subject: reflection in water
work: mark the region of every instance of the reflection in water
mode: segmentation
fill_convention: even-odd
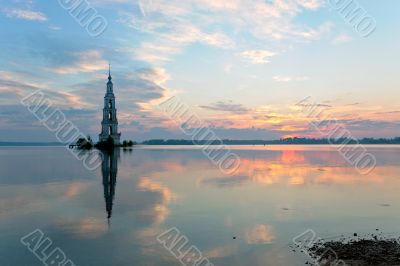
[[[102,168],[95,171],[87,171],[82,164],[61,147],[0,148],[0,265],[36,265],[39,261],[19,243],[20,237],[37,228],[41,229],[79,265],[141,265],[170,266],[183,265],[157,242],[157,235],[175,226],[215,265],[223,266],[262,265],[284,266],[305,264],[306,259],[301,253],[293,253],[288,246],[294,237],[311,227],[322,238],[359,233],[368,233],[379,228],[381,232],[399,232],[398,221],[400,217],[399,193],[400,187],[400,168],[398,162],[400,147],[368,147],[368,151],[377,157],[377,168],[367,175],[361,175],[343,159],[334,147],[297,146],[287,147],[260,147],[245,146],[233,148],[241,159],[241,165],[235,176],[225,176],[198,150],[188,147],[136,147],[131,150],[124,150],[105,153]],[[112,228],[107,229],[107,222],[112,217]],[[104,193],[99,188],[102,178]],[[104,211],[104,200],[106,205],[106,215]],[[118,175],[118,189],[116,185]]]
[[[103,151],[102,172],[104,192],[108,222],[109,222],[112,215],[113,202],[115,194],[115,190],[117,174],[118,170],[118,160],[120,156],[120,152],[119,149],[115,149],[111,151]]]

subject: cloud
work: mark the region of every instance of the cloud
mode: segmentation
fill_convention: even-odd
[[[324,5],[324,1],[320,0],[297,0],[298,4],[303,7],[307,9],[314,10],[319,8]]]
[[[336,44],[341,44],[349,42],[352,40],[352,37],[346,34],[341,34],[334,38],[333,43]]]
[[[227,177],[223,177],[209,178],[201,180],[201,184],[206,185],[208,185],[219,188],[231,188],[236,186],[240,186],[249,181],[249,178],[246,176],[231,176]]]
[[[243,114],[249,112],[249,109],[240,104],[227,103],[219,101],[219,102],[214,103],[209,105],[203,105],[199,107],[201,108],[216,111],[218,111],[227,112],[235,114]]]
[[[276,53],[270,51],[264,50],[249,50],[241,53],[242,57],[246,59],[252,63],[253,64],[262,64],[269,63],[269,59],[277,54],[274,54]]]
[[[101,115],[101,110],[106,89],[107,73],[101,74],[94,73],[90,76],[84,74],[85,79],[78,83],[72,83],[67,86],[55,86],[56,80],[48,79],[45,84],[38,82],[36,77],[32,77],[24,73],[0,71],[0,103],[2,107],[0,111],[0,127],[13,129],[4,132],[0,135],[0,139],[13,141],[18,140],[40,141],[53,140],[48,138],[50,134],[40,134],[36,132],[46,132],[45,128],[19,103],[22,98],[36,90],[41,90],[48,97],[55,108],[60,108],[66,116],[70,120],[85,134],[97,135],[100,129]],[[146,139],[152,137],[166,136],[166,130],[162,131],[158,128],[166,125],[171,120],[157,113],[154,107],[157,103],[170,95],[170,91],[163,84],[171,78],[164,68],[140,68],[134,71],[128,72],[117,71],[113,75],[114,89],[117,99],[118,116],[121,130],[126,138],[137,139]],[[72,64],[65,64],[63,68],[70,68]],[[155,128],[149,132],[149,128]]]
[[[32,21],[36,21],[43,22],[48,21],[48,19],[45,14],[44,14],[41,12],[28,10],[18,9],[5,9],[3,12],[5,13],[7,17],[19,19]]]
[[[143,42],[137,50],[137,48],[133,49],[125,48],[125,50],[132,54],[135,59],[147,62],[153,63],[169,61],[172,56],[179,53],[181,49],[179,46],[174,46],[167,43],[151,43]]]
[[[102,58],[102,52],[97,50],[88,50],[90,51],[79,52],[75,52],[71,54],[75,59],[75,61],[68,65],[63,65],[52,68],[51,70],[56,73],[61,74],[73,74],[83,72],[87,73],[94,72],[101,70],[104,70],[108,68],[108,62]]]
[[[144,80],[151,81],[158,85],[162,85],[163,84],[167,81],[171,79],[170,75],[169,75],[165,69],[161,68],[143,68],[136,71],[138,77]]]
[[[133,50],[134,59],[140,60],[152,63],[157,63],[169,61],[171,57],[179,53],[187,46],[194,43],[199,43],[205,45],[227,49],[231,48],[236,44],[227,36],[220,32],[208,32],[197,27],[188,22],[183,21],[179,22],[173,21],[162,26],[161,32],[156,35],[157,42],[143,42],[140,47]],[[154,34],[160,29],[151,29],[150,32]]]
[[[383,115],[390,114],[388,115],[393,114],[400,114],[400,111],[388,111],[384,112],[379,112],[373,113],[379,115]]]
[[[130,135],[136,139],[141,135],[146,136],[147,129],[165,126],[166,122],[170,120],[162,114],[159,114],[155,108],[157,104],[167,98],[171,93],[169,89],[164,85],[171,77],[164,68],[139,68],[134,71],[126,72],[114,72],[113,77],[114,91],[117,101],[118,115],[120,127],[125,136]],[[92,108],[101,108],[102,102],[106,88],[107,75],[105,74],[87,81],[70,86],[70,92],[74,95],[80,95],[84,101],[92,103]],[[100,126],[101,112],[97,112],[98,125]],[[153,136],[152,134],[147,136]]]
[[[62,108],[67,109],[71,109],[71,105],[75,108],[84,108],[89,106],[89,103],[85,102],[82,95],[75,94],[68,92],[60,90],[58,91],[50,87],[46,84],[42,84],[33,82],[29,80],[26,76],[17,73],[7,72],[0,72],[0,93],[2,101],[0,99],[0,104],[7,105],[20,104],[21,99],[30,94],[34,92],[39,90],[43,92],[51,101],[53,105]]]
[[[46,141],[54,141],[54,135],[50,132],[28,111],[26,107],[21,104],[21,99],[39,89],[49,101],[48,103],[51,107],[50,112],[56,108],[60,109],[64,113],[68,120],[72,121],[82,132],[92,133],[89,129],[93,124],[88,122],[93,120],[99,112],[93,108],[93,104],[86,103],[85,95],[65,91],[61,90],[57,91],[51,86],[47,86],[33,82],[26,76],[22,77],[17,73],[0,72],[0,103],[2,107],[0,113],[0,123],[2,127],[11,129],[2,132],[0,138],[5,140]]]
[[[215,11],[220,10],[228,10],[235,11],[239,8],[240,2],[241,1],[235,0],[228,1],[218,0],[201,0],[197,2],[199,2],[199,5],[203,5],[205,7]]]
[[[163,222],[167,218],[169,214],[169,210],[166,206],[176,197],[170,189],[157,182],[152,181],[150,178],[144,177],[139,180],[137,187],[138,191],[154,193],[159,195],[159,201],[150,208],[142,211],[141,215],[145,218],[149,219],[154,223],[159,224]]]
[[[330,105],[322,103],[317,103],[310,105],[306,103],[298,103],[294,106],[300,107],[304,107],[308,108],[313,107],[323,107],[330,108],[333,106],[331,105]]]
[[[310,80],[310,77],[306,76],[293,76],[277,75],[278,76],[274,76],[272,79],[277,82],[284,82],[301,81],[306,81]]]
[[[308,41],[317,39],[330,30],[331,24],[325,23],[312,27],[296,22],[296,17],[304,11],[315,11],[323,6],[323,0],[270,1],[258,0],[235,0],[229,1],[193,0],[183,1],[173,0],[169,1],[161,0],[152,0],[150,1],[139,1],[135,12],[119,11],[120,17],[118,22],[145,34],[144,42],[134,49],[126,46],[126,49],[131,50],[134,59],[142,60],[153,64],[167,62],[175,55],[184,51],[187,46],[196,43],[224,49],[236,49],[245,50],[242,55],[254,63],[266,63],[271,56],[275,54],[265,50],[254,50],[250,42],[244,43],[240,37],[244,33],[260,43],[287,40],[298,42]],[[129,1],[119,1],[125,5]],[[102,1],[107,4],[111,1]]]
[[[228,245],[225,245],[213,247],[212,249],[208,250],[205,251],[205,256],[208,258],[214,259],[217,258],[222,258],[229,257],[235,254],[238,254],[239,252],[239,248],[237,245],[233,245],[232,244]]]
[[[275,238],[274,234],[272,233],[272,229],[270,225],[266,224],[260,224],[246,230],[246,235],[247,243],[250,244],[268,244],[272,243]]]
[[[225,65],[224,65],[223,69],[225,73],[231,73],[233,66],[232,64],[227,64]]]
[[[59,26],[57,26],[51,25],[53,26],[49,26],[49,29],[56,31],[62,30],[63,29]]]
[[[101,219],[93,217],[86,217],[82,219],[74,218],[68,217],[70,218],[62,217],[57,217],[53,220],[52,224],[55,228],[63,230],[68,232],[77,238],[82,239],[94,239],[99,237],[106,233],[108,228],[106,223]]]

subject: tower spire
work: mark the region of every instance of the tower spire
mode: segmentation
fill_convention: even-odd
[[[99,138],[100,142],[107,142],[110,136],[114,141],[115,146],[120,144],[120,138],[121,134],[118,131],[118,127],[117,110],[115,107],[115,96],[113,90],[113,84],[111,74],[111,66],[109,63],[109,72],[108,81],[106,87],[106,93],[104,99],[103,117],[102,124],[102,130],[100,134],[99,133]]]

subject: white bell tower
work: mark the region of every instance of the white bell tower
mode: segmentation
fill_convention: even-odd
[[[110,67],[109,65],[109,73],[107,86],[107,90],[104,98],[103,119],[101,124],[103,129],[99,135],[99,142],[105,142],[111,137],[114,141],[114,145],[120,145],[120,141],[121,133],[118,132],[118,127],[117,110],[115,104],[115,96],[113,90],[113,86]]]

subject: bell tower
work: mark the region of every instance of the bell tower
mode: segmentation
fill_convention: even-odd
[[[104,98],[103,119],[101,124],[103,129],[99,135],[99,142],[105,142],[111,137],[114,141],[114,145],[120,145],[120,141],[121,133],[118,132],[118,127],[117,110],[115,104],[115,96],[113,90],[113,86],[111,74],[110,65],[109,66],[109,73],[106,93]]]

